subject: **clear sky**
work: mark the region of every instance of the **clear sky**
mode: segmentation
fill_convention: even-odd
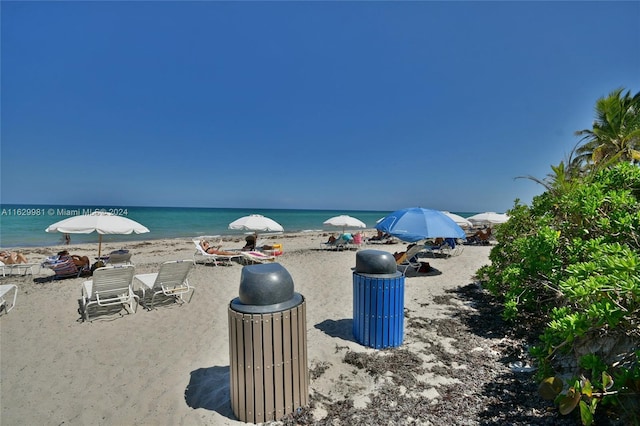
[[[634,93],[640,91],[640,2],[393,2],[379,1],[151,2],[21,2],[1,1],[1,202],[20,203],[125,206],[174,206],[391,210],[413,206],[455,211],[506,211],[517,197],[527,204],[543,187],[516,176],[531,175],[543,179],[579,141],[573,132],[593,126],[595,100],[622,86]]]

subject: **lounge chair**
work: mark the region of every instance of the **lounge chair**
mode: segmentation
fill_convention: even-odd
[[[429,244],[425,244],[424,250],[425,254],[430,255],[433,257],[441,257],[446,258],[458,255],[462,253],[464,247],[462,244],[462,240],[458,240],[454,238],[437,238],[433,243]]]
[[[202,248],[201,244],[202,238],[192,240],[196,248],[193,258],[194,263],[197,263],[197,256],[201,256],[205,259],[205,263],[208,260],[212,261],[215,266],[218,266],[219,264],[226,265],[231,265],[233,260],[236,259],[240,260],[242,256],[241,257],[241,252],[235,253],[231,255],[227,254],[214,254],[208,253]]]
[[[467,237],[467,244],[474,245],[490,245],[490,241],[492,237],[492,231],[491,226],[485,230],[480,230],[476,231],[473,235]]]
[[[17,297],[18,289],[16,285],[12,284],[6,284],[4,285],[0,285],[0,310],[4,310],[6,314],[15,306]],[[8,295],[12,290],[13,292],[12,302],[10,306],[8,305],[4,295]],[[11,300],[10,296],[7,297]]]
[[[415,272],[419,270],[421,266],[421,264],[417,258],[417,256],[420,252],[424,250],[424,245],[414,245],[405,251],[401,256],[396,259],[397,267],[399,271],[406,275],[407,270],[411,269]]]
[[[124,265],[120,266],[108,266],[99,268],[94,271],[92,280],[86,281],[82,284],[82,313],[85,320],[89,321],[89,307],[95,305],[102,307],[118,305],[127,306],[131,311],[136,312],[139,298],[133,291],[132,285],[135,268],[133,265]],[[133,308],[134,299],[136,302],[136,309]]]
[[[161,294],[174,299],[183,303],[184,301],[183,295],[191,291],[190,301],[196,289],[190,285],[187,278],[189,273],[195,264],[194,260],[180,260],[178,261],[169,261],[162,264],[158,273],[138,274],[134,276],[134,282],[139,283],[139,287],[142,292],[142,304],[150,310],[153,309],[155,297]],[[148,291],[152,292],[151,300],[151,304],[147,307],[145,296]]]
[[[13,274],[15,270],[19,273],[23,272],[24,275],[30,274],[33,275],[33,267],[40,265],[36,263],[24,263],[10,264],[6,264],[0,260],[0,267],[2,270],[2,276],[5,277],[8,269],[8,274]]]
[[[352,244],[353,246],[356,250],[360,248],[363,244],[364,242],[362,233],[358,232],[359,233],[353,234],[353,240]]]
[[[127,250],[120,249],[122,250],[118,250],[112,251],[107,257],[101,258],[104,262],[105,266],[108,265],[118,265],[133,264],[131,261],[132,254]]]
[[[243,251],[241,253],[242,259],[245,264],[267,263],[276,261],[276,255],[269,255],[259,251]]]
[[[345,234],[341,234],[341,235],[334,239],[321,244],[321,248],[324,249],[338,251],[344,250],[348,250],[351,246],[349,241],[342,236]]]

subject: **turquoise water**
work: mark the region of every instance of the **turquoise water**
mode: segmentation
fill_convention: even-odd
[[[323,222],[331,217],[344,214],[356,217],[365,223],[368,228],[373,228],[378,220],[387,215],[391,211],[315,210],[270,209],[202,208],[155,207],[139,207],[115,208],[95,206],[23,205],[15,205],[1,204],[0,209],[0,248],[49,246],[61,244],[63,240],[63,234],[44,232],[47,227],[56,222],[78,214],[85,214],[95,210],[104,210],[127,217],[146,226],[151,232],[137,235],[104,235],[103,241],[108,242],[135,241],[199,236],[204,235],[242,235],[241,231],[228,230],[228,224],[241,217],[252,214],[259,214],[269,217],[282,225],[286,232],[299,232],[336,229],[323,226]],[[98,237],[94,234],[71,234],[71,243],[83,243],[96,242]],[[476,212],[453,212],[466,218]]]

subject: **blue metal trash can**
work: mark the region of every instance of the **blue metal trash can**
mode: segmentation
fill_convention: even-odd
[[[353,333],[356,341],[364,345],[377,349],[400,346],[403,342],[404,330],[404,275],[397,271],[396,261],[390,253],[377,250],[363,250],[356,253],[356,265],[353,275]]]

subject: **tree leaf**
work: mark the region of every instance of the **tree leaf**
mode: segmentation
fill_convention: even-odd
[[[587,378],[582,385],[581,393],[589,397],[592,397],[592,386],[589,380]]]
[[[613,386],[614,382],[612,377],[606,372],[602,371],[602,384],[603,388],[605,391],[609,389]]]
[[[541,382],[539,386],[539,393],[543,399],[550,400],[554,400],[558,394],[562,391],[563,385],[562,380],[556,377],[548,377]]]
[[[579,405],[580,407],[580,412],[582,423],[585,426],[590,426],[593,422],[593,415],[585,401],[580,401]]]
[[[567,395],[560,396],[559,406],[559,410],[561,414],[566,415],[573,411],[578,404],[581,398],[581,394],[572,387],[568,390]]]

